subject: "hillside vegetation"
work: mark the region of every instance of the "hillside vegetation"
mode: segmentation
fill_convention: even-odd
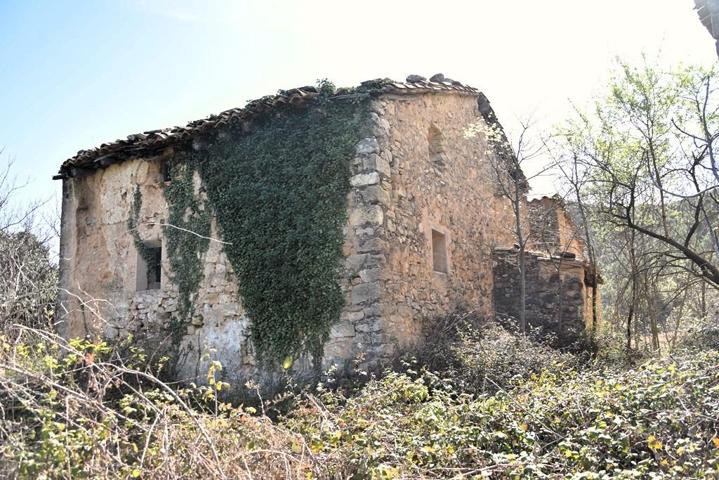
[[[141,351],[81,341],[66,343],[44,331],[17,326],[0,337],[0,476],[12,478],[383,478],[713,478],[719,474],[719,354],[715,337],[693,338],[704,347],[688,346],[669,357],[644,359],[631,368],[605,359],[590,360],[559,353],[523,337],[518,337],[490,324],[477,332],[463,327],[452,348],[443,352],[442,370],[428,371],[415,360],[348,390],[320,384],[311,390],[291,391],[253,406],[234,406],[220,401],[227,385],[219,380],[221,366],[215,362],[208,373],[209,387],[173,389],[155,377],[162,365],[151,368]]]

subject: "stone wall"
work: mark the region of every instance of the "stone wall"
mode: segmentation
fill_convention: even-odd
[[[376,360],[387,360],[400,350],[414,346],[422,340],[424,320],[445,315],[458,308],[474,309],[481,315],[492,316],[492,250],[495,245],[511,245],[511,209],[508,202],[496,194],[493,174],[487,159],[487,146],[482,136],[467,138],[464,132],[470,124],[483,121],[474,96],[427,94],[414,96],[384,96],[375,101],[373,108],[376,135],[363,159],[367,168],[375,168],[377,173],[367,185],[357,185],[355,194],[374,204],[371,229],[364,231],[372,236],[365,243],[378,258],[381,268],[367,275],[366,289],[379,298],[379,310],[368,334]],[[432,230],[443,239],[446,246],[446,273],[433,270]]]
[[[386,260],[385,245],[378,236],[385,222],[384,212],[389,199],[387,189],[388,159],[380,153],[378,138],[385,127],[385,122],[377,115],[373,105],[367,130],[368,135],[358,142],[355,156],[351,161],[350,191],[347,199],[348,219],[345,229],[345,240],[343,248],[345,263],[341,284],[345,297],[345,306],[338,322],[332,328],[330,338],[324,349],[323,366],[325,370],[334,367],[343,372],[353,368],[365,369],[374,367],[383,348],[383,344],[378,333],[381,329],[381,314],[379,306],[381,286],[379,282]]]
[[[249,334],[247,318],[237,293],[237,280],[219,242],[212,240],[204,259],[204,278],[195,298],[196,313],[189,324],[177,325],[178,289],[171,281],[172,275],[162,230],[169,213],[163,191],[162,161],[172,157],[172,152],[167,152],[166,156],[129,161],[113,165],[85,177],[66,180],[64,187],[61,284],[69,293],[62,295],[61,302],[67,310],[63,316],[62,331],[66,337],[101,336],[108,338],[123,338],[131,333],[140,344],[157,351],[179,351],[177,373],[181,380],[193,380],[204,373],[212,355],[202,356],[214,347],[234,372],[246,371],[253,364],[251,351],[246,340]],[[138,233],[141,240],[162,245],[161,289],[137,290],[137,270],[140,259],[128,222],[133,203],[135,187],[139,189],[142,201],[138,220]],[[212,221],[212,236],[219,239],[216,222]],[[195,177],[195,188],[199,190],[199,178]],[[180,345],[171,345],[180,338]]]
[[[526,317],[530,326],[541,329],[544,334],[554,336],[558,345],[566,346],[580,340],[584,331],[591,327],[592,309],[592,291],[587,286],[587,276],[592,271],[587,261],[586,249],[582,236],[571,220],[560,197],[545,197],[527,201],[527,222],[529,226],[529,249],[525,252],[526,278]],[[504,320],[518,321],[519,307],[520,276],[518,265],[518,248],[497,248],[494,252],[494,303],[497,317]]]
[[[179,380],[202,381],[212,360],[219,359],[223,365],[223,378],[234,386],[243,385],[247,379],[254,378],[265,384],[273,383],[277,375],[258,369],[250,337],[250,322],[238,292],[238,281],[225,253],[216,220],[212,219],[209,248],[203,257],[204,276],[193,299],[195,313],[190,322],[178,325],[178,288],[173,282],[162,226],[169,215],[163,189],[162,162],[173,159],[173,152],[168,150],[162,157],[137,159],[115,164],[82,177],[64,180],[61,286],[69,292],[62,295],[61,303],[65,309],[61,330],[66,337],[91,336],[122,338],[131,333],[136,340],[153,349],[172,351],[177,359],[176,367]],[[387,261],[375,234],[384,222],[382,207],[388,171],[388,163],[375,154],[378,143],[375,136],[369,136],[358,143],[355,157],[346,159],[352,166],[351,191],[347,198],[348,221],[345,227],[345,268],[340,280],[346,300],[340,319],[333,327],[324,353],[323,368],[336,367],[344,371],[354,362],[365,368],[376,356],[374,352],[382,348],[375,335],[380,315],[378,283],[380,265]],[[140,239],[162,245],[162,282],[159,290],[137,290],[138,252],[128,225],[136,186],[140,192],[142,203],[137,221]],[[309,357],[294,361],[293,370],[300,378],[315,370]],[[205,201],[199,176],[195,174],[195,192],[198,199]],[[375,113],[369,132],[374,132],[382,123]]]
[[[557,346],[569,346],[581,339],[586,327],[586,319],[591,317],[591,297],[584,284],[585,272],[585,264],[575,259],[558,256],[549,256],[540,252],[527,251],[525,255],[526,289],[526,317],[529,326],[539,329],[542,336],[551,336]],[[502,321],[516,325],[519,317],[519,304],[520,278],[518,265],[519,253],[517,249],[496,249],[494,256],[494,300],[497,317]]]
[[[344,228],[344,269],[340,280],[346,303],[324,349],[322,369],[373,368],[422,341],[426,321],[461,308],[474,310],[479,316],[492,317],[495,312],[511,315],[518,290],[511,265],[512,253],[495,254],[495,248],[513,245],[513,215],[509,201],[498,193],[484,137],[464,135],[469,126],[483,121],[474,93],[437,93],[409,95],[385,94],[371,100],[369,120],[351,163],[350,191],[347,198],[347,222]],[[178,289],[173,283],[163,230],[169,212],[164,195],[163,163],[175,157],[169,148],[162,156],[127,160],[89,174],[64,180],[61,252],[61,303],[66,310],[62,330],[66,337],[89,336],[124,337],[130,333],[153,348],[168,348],[176,353],[178,380],[202,381],[212,360],[222,361],[224,380],[238,387],[251,377],[269,383],[276,377],[258,368],[250,338],[250,322],[239,294],[238,280],[226,256],[216,220],[212,220],[210,246],[202,258],[205,276],[193,298],[195,313],[188,323],[177,323]],[[558,270],[553,261],[530,255],[533,275],[531,302],[532,315],[547,325],[576,325],[581,316],[575,307],[583,304],[581,265],[567,259]],[[137,221],[140,239],[163,246],[161,289],[137,291],[138,252],[128,227],[135,188],[139,188],[142,204]],[[292,371],[300,377],[314,371],[309,357],[295,360]],[[565,218],[556,215],[556,243],[572,242],[563,231]],[[198,175],[194,178],[196,197],[205,202]],[[553,297],[561,279],[562,296]],[[560,303],[560,319],[551,314]]]
[[[137,256],[133,238],[128,229],[128,221],[136,185],[140,190],[143,200],[140,214],[145,220],[138,230],[143,238],[160,239],[161,227],[166,212],[159,158],[114,165],[85,176],[64,180],[62,231],[60,258],[62,321],[59,328],[67,338],[87,335],[115,337],[127,328],[129,310],[135,292]]]
[[[544,197],[540,199],[535,199],[526,203],[528,214],[529,231],[531,232],[529,241],[532,249],[550,254],[559,252],[561,243],[558,222],[559,220],[555,203],[550,198]]]
[[[565,208],[563,200],[559,196],[551,197],[544,196],[527,202],[528,218],[530,230],[530,244],[532,249],[550,255],[556,255],[564,253],[574,254],[577,258],[586,259],[586,249],[582,234],[571,219]]]

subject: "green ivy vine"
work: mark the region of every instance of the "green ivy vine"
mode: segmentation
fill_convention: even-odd
[[[128,229],[132,235],[134,244],[138,253],[148,265],[153,261],[152,257],[145,246],[139,233],[139,218],[142,205],[142,195],[139,185],[136,185],[133,194],[133,200],[131,205],[127,223]]]
[[[174,320],[182,324],[193,315],[195,298],[204,274],[204,255],[208,249],[211,224],[211,211],[196,195],[193,179],[196,168],[192,161],[175,163],[170,168],[172,180],[164,191],[169,210],[169,217],[164,230],[167,252],[172,274],[172,281],[178,288],[178,305],[179,319]]]
[[[329,335],[331,325],[338,320],[343,304],[339,279],[351,160],[367,114],[366,101],[330,100],[325,92],[312,108],[290,109],[257,121],[250,132],[231,131],[201,152],[189,152],[183,155],[182,164],[198,167],[210,202],[216,214],[228,257],[238,276],[240,291],[251,322],[251,335],[260,361],[276,361],[308,352],[318,358]],[[198,240],[179,235],[189,243],[172,245],[173,269],[191,269],[185,288],[197,285],[197,271],[185,264],[186,260],[194,261]],[[184,211],[176,202],[191,202],[188,188],[182,194],[168,195],[168,200],[176,212]],[[171,222],[180,220],[177,214],[171,217]]]

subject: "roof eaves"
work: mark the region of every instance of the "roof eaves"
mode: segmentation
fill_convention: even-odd
[[[300,108],[317,98],[321,94],[313,85],[285,90],[281,90],[275,95],[266,96],[249,102],[242,108],[235,108],[211,115],[204,119],[190,121],[183,127],[178,126],[147,131],[130,135],[124,139],[102,144],[98,147],[81,151],[61,164],[59,172],[53,179],[62,179],[74,176],[81,171],[95,170],[133,157],[155,155],[167,148],[190,143],[193,138],[204,135],[225,126],[241,124],[244,131],[251,121],[280,109],[289,107]],[[409,76],[406,82],[396,82],[389,79],[376,79],[363,82],[355,89],[340,89],[329,98],[338,100],[370,95],[394,94],[409,95],[440,92],[478,96],[483,96],[477,89],[467,86],[438,74],[428,80],[418,76]]]

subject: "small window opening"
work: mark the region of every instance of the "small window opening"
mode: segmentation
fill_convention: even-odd
[[[143,252],[138,252],[137,281],[137,291],[148,290],[157,290],[161,288],[161,273],[162,251],[161,246],[154,244],[142,244]]]
[[[435,272],[448,273],[447,250],[446,239],[446,235],[435,230],[432,230],[432,249],[433,269]]]
[[[440,167],[446,165],[446,157],[444,143],[444,138],[440,130],[433,124],[429,126],[428,137],[428,151],[430,160],[436,165]]]
[[[162,175],[164,183],[165,182],[170,182],[171,180],[171,166],[169,161],[162,161],[161,166]]]

